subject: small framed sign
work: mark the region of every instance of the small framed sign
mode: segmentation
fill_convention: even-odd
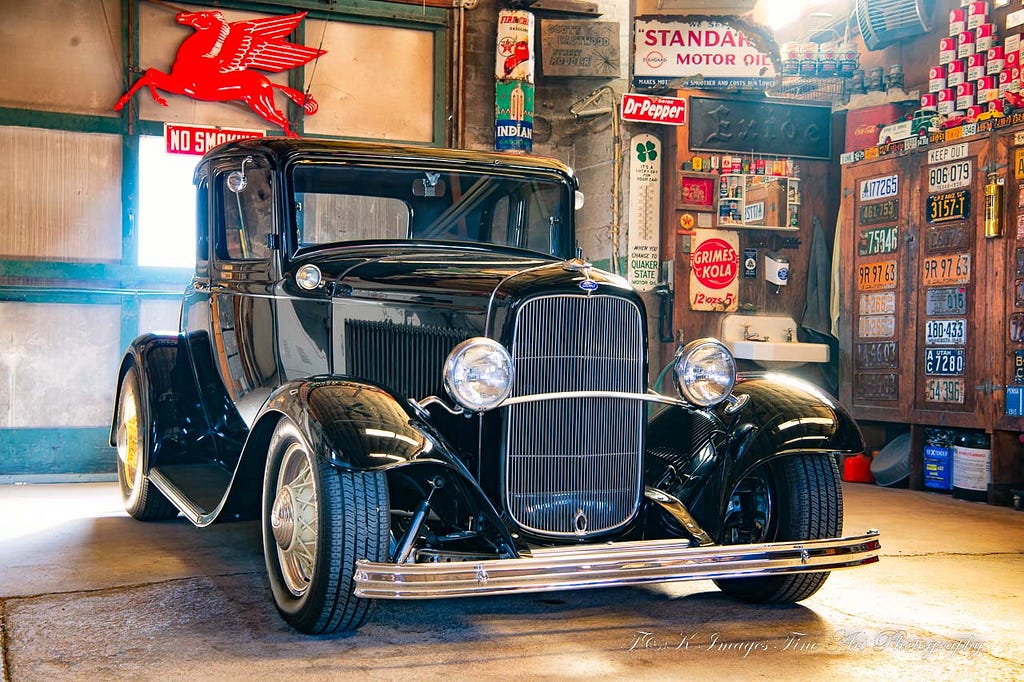
[[[677,209],[714,212],[716,199],[718,195],[717,180],[719,176],[716,174],[679,171],[679,192],[677,204]]]

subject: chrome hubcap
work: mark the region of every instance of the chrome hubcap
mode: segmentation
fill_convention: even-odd
[[[312,462],[302,444],[294,443],[289,446],[282,459],[270,520],[283,581],[290,592],[297,597],[303,595],[308,589],[314,573],[318,533],[318,506],[313,478]]]
[[[271,517],[271,525],[275,539],[279,548],[286,550],[291,546],[295,536],[294,528],[295,528],[294,512],[291,491],[286,487],[279,490],[273,506]]]

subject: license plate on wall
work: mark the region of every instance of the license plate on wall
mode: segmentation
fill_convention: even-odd
[[[966,339],[966,318],[944,320],[927,320],[925,324],[926,328],[926,345],[965,345]]]
[[[961,348],[925,348],[925,374],[935,376],[963,376],[965,367],[965,350]]]
[[[927,203],[926,218],[929,223],[937,223],[968,218],[970,213],[970,196],[966,189],[938,194],[932,194],[927,197]]]
[[[871,315],[869,316],[861,316],[858,320],[858,334],[859,338],[890,338],[895,336],[895,315]]]
[[[926,290],[926,312],[927,316],[938,315],[949,315],[966,314],[966,289],[962,287],[943,287]]]
[[[898,247],[898,230],[897,226],[868,229],[861,232],[858,244],[858,255],[863,256],[892,253],[897,251]]]
[[[963,160],[948,164],[930,167],[928,171],[928,193],[940,192],[970,186],[972,177],[970,160]]]
[[[928,287],[970,283],[971,261],[969,253],[960,253],[926,257],[923,261],[922,267],[923,273],[923,286]]]
[[[896,288],[898,273],[897,260],[888,260],[862,264],[858,267],[858,290],[865,291],[891,289]]]
[[[932,378],[926,380],[925,393],[925,400],[929,402],[954,403],[964,403],[965,389],[965,383],[963,379]]]

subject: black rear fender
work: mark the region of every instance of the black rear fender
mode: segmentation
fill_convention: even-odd
[[[147,446],[144,451],[149,453],[148,467],[162,462],[173,463],[184,457],[212,457],[213,444],[202,436],[208,431],[206,418],[195,383],[184,336],[145,334],[135,339],[127,350],[119,366],[110,435],[110,445],[116,445],[117,415],[122,380],[130,367],[135,367],[139,382],[140,402],[149,427],[146,432]]]

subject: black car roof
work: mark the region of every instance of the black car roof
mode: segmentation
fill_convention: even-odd
[[[454,164],[478,165],[482,164],[536,171],[554,171],[576,179],[570,167],[558,160],[540,156],[502,153],[497,152],[372,142],[305,138],[256,138],[223,143],[207,153],[204,158],[216,158],[250,152],[257,152],[276,157],[284,164],[299,156],[331,155],[371,158],[387,158],[416,161],[436,161]]]

